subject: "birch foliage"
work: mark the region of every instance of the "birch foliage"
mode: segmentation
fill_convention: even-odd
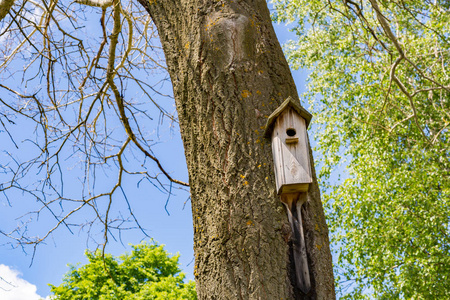
[[[450,295],[450,247],[449,226],[450,204],[450,164],[449,157],[450,93],[449,62],[450,4],[446,1],[367,1],[277,0],[275,19],[292,22],[298,39],[287,44],[285,49],[292,67],[309,69],[308,90],[304,95],[310,102],[314,117],[317,146],[322,166],[320,178],[327,191],[325,198],[335,251],[337,282],[342,299],[448,299]]]

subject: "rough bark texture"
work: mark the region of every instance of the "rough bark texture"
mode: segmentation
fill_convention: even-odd
[[[159,31],[173,85],[189,173],[194,224],[195,273],[199,299],[335,299],[327,228],[315,176],[303,209],[303,216],[312,289],[308,295],[303,295],[293,284],[294,271],[289,247],[291,231],[285,209],[276,194],[270,143],[263,136],[266,119],[288,96],[298,97],[288,66],[274,32],[266,2],[262,0],[139,0],[151,15]]]

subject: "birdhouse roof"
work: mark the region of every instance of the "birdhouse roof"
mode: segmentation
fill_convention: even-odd
[[[300,105],[299,101],[294,100],[290,95],[269,117],[266,124],[265,131],[264,135],[269,138],[271,134],[272,133],[274,124],[278,116],[282,114],[285,110],[291,107],[304,119],[305,119],[306,127],[307,129],[311,120],[312,116],[309,112]]]

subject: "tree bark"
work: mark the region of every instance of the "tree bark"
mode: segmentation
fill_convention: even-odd
[[[189,174],[194,228],[195,274],[199,299],[335,299],[334,286],[328,232],[314,170],[314,182],[310,188],[307,201],[302,211],[312,289],[308,295],[303,295],[295,285],[295,271],[290,247],[291,231],[285,209],[276,194],[270,141],[265,140],[263,136],[266,119],[288,96],[299,98],[288,66],[274,32],[266,2],[261,0],[139,0],[151,15],[158,29],[172,81]]]

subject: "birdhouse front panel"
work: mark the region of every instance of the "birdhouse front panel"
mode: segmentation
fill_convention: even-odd
[[[275,173],[277,189],[278,194],[307,191],[310,183],[312,182],[308,143],[305,119],[300,116],[292,107],[289,107],[277,117],[272,134],[272,148],[275,167]]]

